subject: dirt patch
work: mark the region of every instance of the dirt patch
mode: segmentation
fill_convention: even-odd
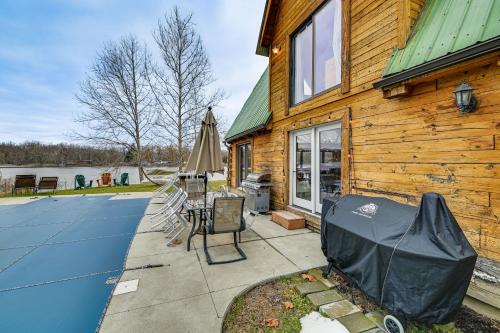
[[[500,333],[500,322],[491,319],[481,315],[468,308],[463,306],[457,316],[456,325],[462,332],[466,333],[470,332],[481,333]]]
[[[228,314],[224,323],[223,331],[234,333],[267,332],[300,332],[300,318],[314,310],[313,306],[305,297],[301,297],[295,290],[295,285],[305,282],[300,276],[291,276],[293,277],[284,278],[256,287],[246,294],[236,299]],[[277,323],[277,327],[270,326]],[[289,307],[291,302],[294,307]]]

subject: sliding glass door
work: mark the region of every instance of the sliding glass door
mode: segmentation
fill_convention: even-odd
[[[313,137],[310,130],[295,132],[292,136],[293,147],[292,158],[292,170],[293,204],[306,208],[311,209],[312,205],[312,172],[311,168],[312,164],[312,153]]]
[[[321,212],[323,199],[333,196],[341,191],[341,127],[339,122],[334,124],[297,131],[291,133],[291,159],[290,163],[291,167],[291,204],[316,212]]]

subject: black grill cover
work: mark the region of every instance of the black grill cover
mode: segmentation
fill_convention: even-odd
[[[426,324],[445,323],[452,321],[460,306],[466,293],[474,268],[477,255],[460,228],[441,195],[434,193],[425,193],[422,198],[420,207],[405,205],[383,198],[354,195],[349,195],[336,199],[326,199],[323,204],[321,231],[321,245],[324,254],[331,263],[371,298],[400,318],[416,320]]]

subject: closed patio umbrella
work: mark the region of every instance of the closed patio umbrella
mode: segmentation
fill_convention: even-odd
[[[217,128],[217,123],[210,107],[202,122],[202,125],[197,135],[196,140],[186,166],[185,168],[185,172],[193,172],[197,174],[204,173],[205,175],[205,207],[206,205],[207,176],[207,172],[213,173],[216,172],[223,172],[224,168],[221,151],[219,134]]]

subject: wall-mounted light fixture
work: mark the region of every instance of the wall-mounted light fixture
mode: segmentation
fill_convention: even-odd
[[[280,52],[281,48],[279,45],[274,45],[272,48],[272,53],[276,55],[277,54]]]
[[[477,101],[473,94],[473,88],[464,80],[457,88],[454,92],[455,96],[456,103],[458,107],[462,113],[467,113],[474,112],[477,106]]]

